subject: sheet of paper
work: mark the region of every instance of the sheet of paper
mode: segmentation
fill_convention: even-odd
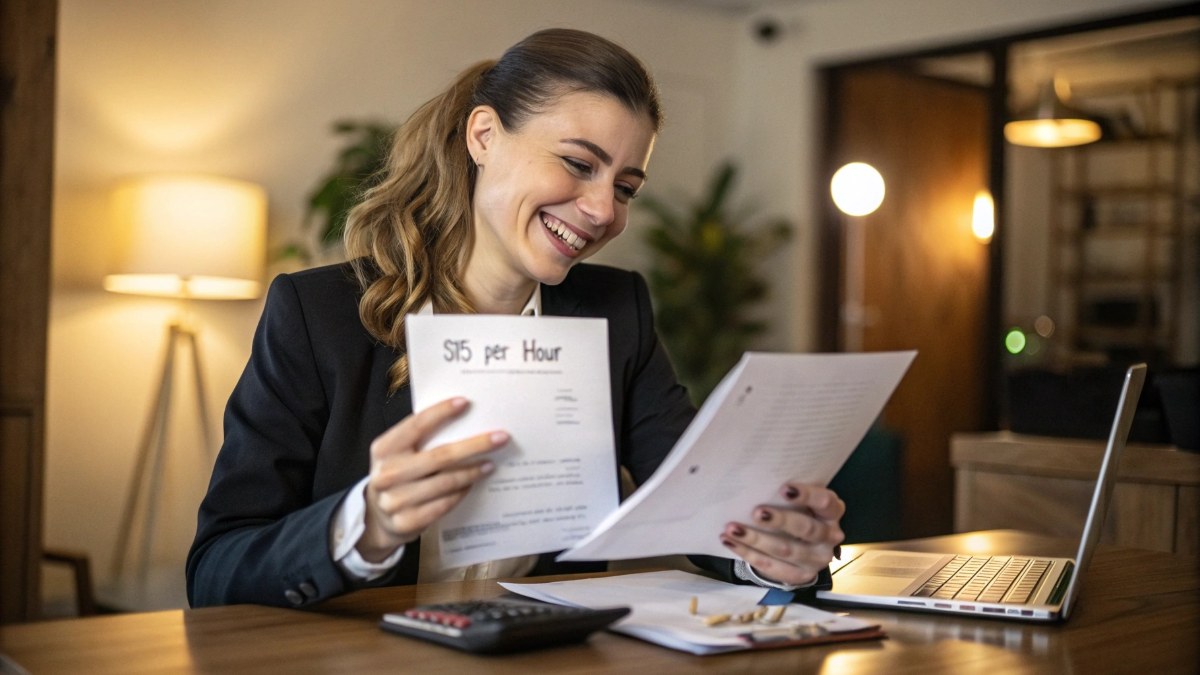
[[[492,455],[497,470],[474,487],[465,499],[432,530],[439,538],[442,565],[451,567],[563,549],[582,538],[617,506],[618,497],[612,419],[606,319],[465,315],[410,315],[407,319],[407,340],[414,411],[454,396],[464,396],[472,402],[466,413],[428,440],[427,448],[480,433],[506,429],[512,439],[508,447]]]
[[[770,610],[759,620],[741,624],[735,617],[754,611],[765,594],[765,589],[753,586],[735,585],[680,571],[665,571],[554,582],[524,584],[501,582],[501,586],[512,592],[546,602],[592,608],[628,606],[632,612],[613,626],[613,630],[672,648],[699,654],[745,649],[749,646],[742,635],[758,631],[777,631],[794,626],[815,624],[829,632],[846,632],[868,629],[872,624],[857,619],[798,604],[790,604],[777,624],[767,622],[776,610]],[[705,625],[705,619],[716,615],[729,615],[733,620],[712,626]],[[695,615],[691,613],[691,598],[697,598]]]
[[[909,352],[838,354],[781,354],[747,353],[710,396],[656,473],[588,536],[558,557],[562,560],[620,559],[672,554],[706,554],[728,557],[729,551],[718,541],[721,530],[732,520],[747,522],[757,504],[782,504],[781,487],[787,480],[826,485],[867,432],[917,353]]]

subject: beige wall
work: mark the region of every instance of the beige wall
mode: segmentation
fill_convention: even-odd
[[[815,344],[811,318],[815,301],[812,175],[814,111],[812,67],[821,61],[941,42],[953,42],[1152,3],[1123,0],[927,0],[844,0],[783,5],[771,12],[785,21],[783,40],[764,46],[750,37],[751,18],[692,8],[687,3],[622,0],[490,0],[486,1],[152,0],[61,0],[54,232],[54,285],[51,310],[47,435],[46,542],[90,551],[103,582],[138,441],[155,386],[163,342],[163,325],[177,310],[170,302],[106,294],[98,286],[112,256],[106,198],[115,180],[137,173],[171,170],[207,172],[261,183],[270,196],[270,235],[275,244],[298,234],[305,194],[328,166],[338,143],[328,129],[337,118],[400,119],[472,61],[496,56],[508,45],[537,28],[562,24],[592,30],[619,40],[650,64],[664,90],[668,121],[651,166],[653,190],[695,190],[721,158],[732,155],[745,166],[742,197],[755,199],[763,212],[790,215],[801,227],[794,245],[769,264],[778,281],[772,314],[782,320],[764,346],[804,350]],[[193,400],[184,394],[177,402],[158,559],[169,565],[181,565],[211,461],[199,445]],[[218,415],[244,364],[261,302],[199,303],[194,307],[205,358],[209,407]],[[629,234],[604,253],[603,261],[638,268],[645,264],[634,221]]]

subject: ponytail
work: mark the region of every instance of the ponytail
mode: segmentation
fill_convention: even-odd
[[[469,313],[475,311],[462,288],[460,272],[473,242],[470,205],[476,170],[468,155],[464,135],[465,123],[479,79],[495,62],[485,60],[464,71],[445,92],[420,107],[398,131],[391,150],[384,180],[367,191],[348,217],[344,244],[362,291],[359,306],[360,319],[371,336],[398,351],[399,357],[389,370],[390,392],[400,389],[408,380],[408,361],[405,345],[405,317],[432,302],[439,312]]]

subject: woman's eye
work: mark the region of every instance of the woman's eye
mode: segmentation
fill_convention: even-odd
[[[634,199],[638,196],[638,190],[632,186],[621,184],[616,184],[615,190],[618,200],[623,203],[626,203]]]
[[[563,160],[572,171],[583,176],[590,176],[592,172],[592,168],[590,164],[573,158],[563,158]]]

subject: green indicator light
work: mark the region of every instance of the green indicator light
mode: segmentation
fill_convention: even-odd
[[[1012,329],[1006,334],[1005,341],[1005,345],[1008,351],[1012,354],[1018,354],[1026,347],[1026,337],[1022,330],[1016,329]]]

